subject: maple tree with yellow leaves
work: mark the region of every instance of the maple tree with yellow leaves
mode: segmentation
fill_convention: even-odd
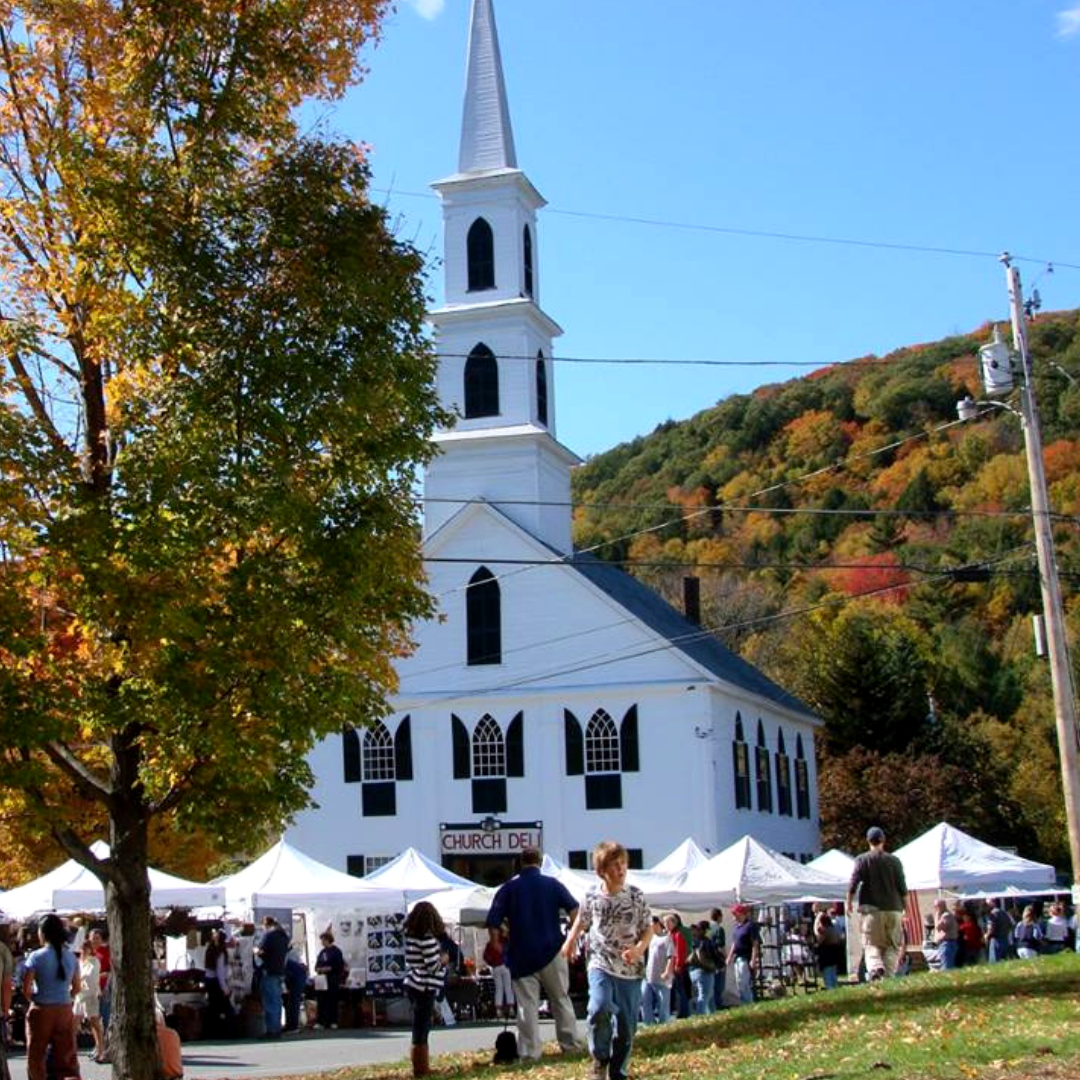
[[[293,110],[308,97],[336,98],[361,75],[360,49],[377,36],[386,0],[209,0],[197,2],[0,2],[0,783],[3,826],[32,845],[47,837],[103,879],[117,977],[113,1007],[116,1075],[147,1080],[156,1072],[147,869],[150,838],[161,822],[239,846],[305,804],[311,777],[304,756],[318,738],[381,713],[394,682],[392,659],[409,648],[409,622],[427,614],[412,488],[441,415],[433,389],[433,357],[423,331],[422,263],[367,199],[367,169],[359,147],[298,134]],[[87,846],[106,823],[111,856],[97,861]]]

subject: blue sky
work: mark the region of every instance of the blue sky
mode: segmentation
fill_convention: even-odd
[[[1046,309],[1080,307],[1080,5],[1074,0],[735,1],[731,0],[494,0],[519,164],[549,203],[538,227],[541,303],[564,329],[555,356],[830,363],[965,331],[1007,314],[1003,271],[992,254],[1002,251],[1060,264],[1048,275],[1040,262],[1019,262],[1026,288],[1036,282]],[[432,254],[431,296],[441,299],[441,218],[426,185],[456,169],[470,0],[402,0],[367,59],[371,73],[343,102],[318,110],[333,132],[370,144],[376,188],[397,219],[398,233]],[[803,373],[806,367],[639,367],[561,363],[555,370],[558,438],[584,457],[689,415],[726,396]],[[985,256],[950,255],[639,224],[576,214],[652,220],[696,226],[986,252]]]

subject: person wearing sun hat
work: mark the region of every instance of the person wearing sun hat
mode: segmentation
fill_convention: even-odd
[[[866,833],[869,850],[856,859],[849,885],[846,901],[847,911],[853,914],[857,904],[861,919],[861,928],[868,980],[874,981],[895,974],[904,943],[902,919],[907,890],[903,866],[896,856],[885,851],[885,833],[879,826],[873,826]]]

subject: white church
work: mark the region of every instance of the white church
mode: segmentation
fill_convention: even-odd
[[[399,664],[400,689],[386,722],[323,741],[312,754],[315,808],[298,816],[287,839],[318,860],[363,876],[411,846],[470,879],[493,885],[512,875],[519,848],[531,842],[569,866],[583,868],[594,843],[612,837],[629,848],[632,866],[651,866],[689,836],[714,853],[747,833],[777,850],[804,860],[819,850],[814,734],[819,723],[806,707],[622,570],[572,550],[570,476],[579,459],[557,440],[552,346],[562,329],[542,308],[536,213],[545,203],[517,163],[491,0],[474,0],[458,171],[433,185],[442,201],[445,230],[445,305],[431,313],[439,354],[438,392],[459,421],[436,437],[440,453],[425,473],[423,546],[438,617],[415,628],[416,652]]]

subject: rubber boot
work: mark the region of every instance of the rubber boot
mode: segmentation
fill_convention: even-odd
[[[417,1078],[422,1077],[426,1077],[430,1074],[429,1053],[429,1047],[426,1045],[412,1047],[412,1075]]]

